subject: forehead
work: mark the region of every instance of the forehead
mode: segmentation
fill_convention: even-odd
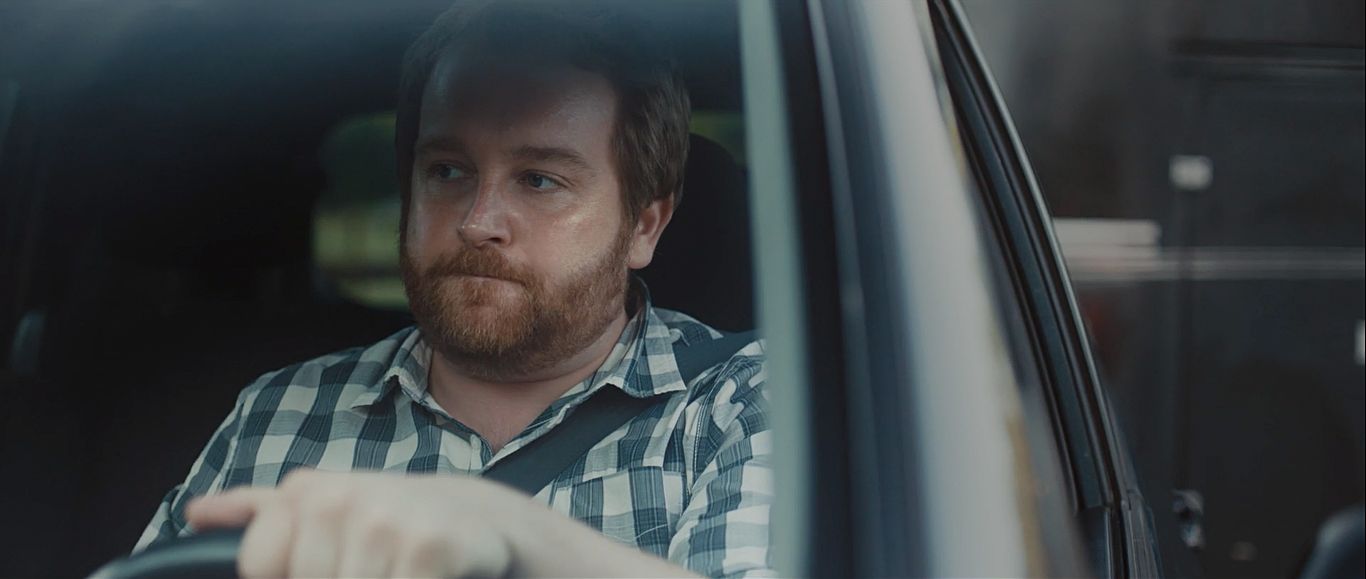
[[[604,145],[610,141],[616,115],[617,95],[610,82],[604,76],[566,64],[523,62],[488,62],[466,63],[452,57],[446,57],[437,62],[423,92],[418,138],[460,137],[472,132],[491,133],[503,138],[533,138],[560,141],[602,140]]]

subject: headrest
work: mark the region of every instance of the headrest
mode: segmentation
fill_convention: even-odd
[[[714,141],[695,134],[690,137],[690,149],[685,169],[682,200],[656,249],[652,264],[639,272],[649,286],[656,306],[682,311],[716,328],[733,331],[749,330],[754,327],[749,213],[745,172],[726,149]]]

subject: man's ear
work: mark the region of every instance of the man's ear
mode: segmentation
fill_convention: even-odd
[[[669,223],[674,212],[674,197],[672,194],[653,201],[642,210],[636,221],[630,242],[627,263],[628,267],[633,270],[645,268],[652,261],[655,248],[663,232]]]

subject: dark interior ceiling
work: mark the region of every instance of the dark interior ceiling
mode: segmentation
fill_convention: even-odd
[[[11,0],[0,4],[0,72],[34,89],[63,93],[90,87],[103,80],[154,87],[165,102],[183,102],[186,107],[229,101],[238,108],[282,95],[248,95],[214,89],[224,87],[298,88],[301,83],[351,82],[380,89],[381,98],[390,98],[390,86],[378,81],[394,79],[403,48],[452,0],[406,0],[391,2],[366,0],[126,0],[106,2],[89,0]],[[649,2],[606,0],[649,21],[674,47],[699,109],[737,109],[738,52],[734,6],[729,0],[657,0]],[[376,96],[375,90],[360,93]]]
[[[307,228],[284,226],[305,220],[320,185],[315,153],[328,130],[347,117],[393,109],[402,51],[451,2],[444,0],[375,1],[371,0],[125,0],[114,2],[83,0],[23,0],[0,4],[0,79],[18,81],[22,106],[49,154],[44,205],[54,221],[102,231],[107,250],[163,263],[203,262],[205,248],[184,240],[214,240],[233,249],[244,263],[302,259],[306,239],[251,234],[255,231],[301,231]],[[652,22],[673,45],[698,110],[740,110],[735,6],[727,1],[678,1],[639,3],[610,0]]]

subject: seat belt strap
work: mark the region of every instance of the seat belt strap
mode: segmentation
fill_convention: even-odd
[[[530,495],[535,495],[606,436],[650,407],[667,398],[669,393],[638,399],[617,388],[608,386],[601,388],[577,408],[557,427],[486,470],[481,476],[510,486]],[[673,348],[680,372],[684,383],[690,382],[706,370],[730,358],[735,352],[755,339],[756,331],[725,335],[721,338]]]

